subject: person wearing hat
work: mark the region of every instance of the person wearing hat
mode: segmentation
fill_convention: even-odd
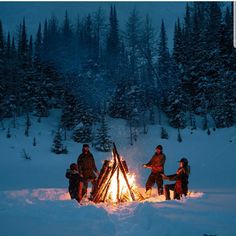
[[[67,169],[66,171],[66,175],[65,175],[69,180],[69,185],[68,189],[71,199],[76,199],[80,204],[80,202],[82,198],[82,189],[83,185],[81,177],[79,176],[78,167],[76,163],[72,163],[71,165],[70,163],[70,169]]]
[[[92,184],[91,198],[92,198],[92,194],[96,186],[96,179],[99,174],[99,173],[96,166],[94,158],[92,154],[89,149],[89,145],[87,144],[83,144],[82,152],[79,156],[77,160],[79,174],[83,181],[83,188],[82,195],[83,197],[86,193],[87,194],[88,183],[91,182]],[[96,175],[97,173],[97,177]]]
[[[162,174],[163,179],[165,179],[171,181],[176,181],[176,183],[174,184],[168,184],[164,186],[164,192],[166,200],[170,200],[170,190],[174,191],[174,199],[178,199],[179,200],[182,196],[182,195],[186,196],[188,192],[188,180],[190,172],[190,166],[188,165],[188,161],[186,158],[182,158],[179,162],[179,167],[176,173],[176,174],[165,176],[167,175]]]
[[[164,172],[164,166],[166,159],[166,157],[164,153],[163,154],[163,149],[162,145],[158,145],[154,154],[151,159],[148,163],[143,165],[143,167],[152,169],[151,170],[151,174],[150,174],[146,183],[146,194],[149,198],[151,195],[151,191],[154,184],[157,183],[158,190],[158,194],[161,195],[163,195],[163,180],[161,174],[165,173]]]

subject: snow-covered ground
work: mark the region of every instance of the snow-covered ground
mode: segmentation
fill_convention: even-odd
[[[0,130],[0,236],[31,235],[37,236],[48,235],[83,235],[87,236],[94,235],[182,235],[215,235],[220,236],[227,235],[232,236],[236,235],[236,177],[235,173],[236,127],[212,131],[210,136],[200,129],[196,130],[191,135],[191,130],[187,128],[181,132],[183,143],[177,143],[177,130],[166,126],[169,136],[168,140],[160,140],[160,125],[149,126],[148,135],[140,134],[137,142],[132,146],[128,145],[129,139],[128,128],[123,120],[115,119],[109,119],[111,134],[121,156],[125,158],[131,172],[136,173],[136,182],[142,193],[144,190],[145,182],[149,174],[149,170],[142,168],[142,164],[148,162],[155,150],[155,145],[162,144],[167,158],[165,169],[166,174],[174,174],[178,166],[177,161],[182,157],[187,157],[191,166],[190,187],[190,195],[180,201],[166,201],[161,197],[157,197],[154,190],[152,198],[143,202],[126,203],[116,206],[86,202],[81,206],[75,201],[70,200],[67,190],[68,181],[65,177],[65,172],[71,162],[75,162],[81,151],[82,145],[71,141],[65,141],[69,151],[68,155],[56,155],[50,152],[51,144],[57,128],[60,110],[54,110],[48,118],[44,118],[41,123],[37,123],[36,117],[31,116],[32,126],[29,131],[30,137],[24,135],[25,118],[18,118],[16,129],[11,128],[11,138],[6,138],[7,128],[12,126],[12,119],[4,120],[5,130]],[[91,147],[91,150],[95,157],[98,168],[102,167],[102,160],[111,158],[111,154],[98,152]],[[31,160],[22,159],[23,148],[31,156]],[[33,137],[35,137],[37,145],[33,146]]]

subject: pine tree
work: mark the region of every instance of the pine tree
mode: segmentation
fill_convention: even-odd
[[[67,10],[65,13],[64,23],[63,21],[62,33],[63,39],[64,40],[65,40],[64,44],[69,50],[70,45],[68,44],[72,43],[70,41],[72,38],[72,31],[73,31],[70,21]]]
[[[45,28],[45,35],[44,35],[46,43],[45,45],[45,49],[47,49],[47,50],[44,55],[46,55],[46,59],[50,62],[59,63],[60,61],[57,55],[60,42],[60,37],[58,24],[58,20],[55,15],[52,15],[48,22],[47,27],[47,29],[45,24]],[[46,22],[45,23],[46,25]]]
[[[92,141],[93,140],[92,127],[91,125],[87,124],[81,124],[81,126],[76,127],[73,134],[73,139],[75,142],[84,143],[88,143]]]
[[[73,42],[74,38],[73,30],[68,14],[68,13],[66,10],[64,20],[61,32],[61,41],[59,46],[61,49],[59,52],[60,56],[62,57],[60,63],[64,70],[64,71],[71,70],[72,67],[73,69],[74,62],[73,64],[74,58],[74,46]],[[70,67],[68,66],[69,64],[70,66]],[[73,60],[72,62],[70,61]]]
[[[6,137],[9,138],[11,138],[10,128],[8,128]]]
[[[177,140],[178,142],[182,142],[182,137],[181,136],[180,129],[178,129],[178,133]]]
[[[108,126],[104,115],[102,115],[101,122],[101,124],[97,131],[97,133],[94,141],[94,145],[97,150],[101,151],[106,152],[110,151],[112,146],[112,142],[110,136],[108,134]]]
[[[154,70],[153,61],[153,57],[155,56],[154,51],[155,53],[154,44],[154,39],[155,41],[154,34],[154,30],[151,19],[149,15],[147,15],[145,19],[144,26],[142,31],[141,40],[139,48],[141,52],[142,57],[145,62],[146,63],[142,63],[143,70],[142,75],[142,81],[141,81],[143,88],[145,92],[145,102],[148,108],[153,109],[154,104],[156,104],[156,99],[155,92],[156,82],[154,78],[154,74],[155,74]]]
[[[161,127],[161,139],[168,139],[169,138],[168,133],[165,128]]]
[[[69,130],[75,127],[76,124],[78,123],[79,119],[77,111],[78,111],[77,102],[76,97],[66,92],[64,96],[65,103],[63,109],[61,119],[61,126],[65,129]]]
[[[30,118],[28,113],[27,112],[26,119],[26,123],[25,132],[25,136],[27,136],[28,138],[29,134],[29,129],[31,125],[31,123]]]
[[[210,135],[211,133],[210,129],[208,127],[207,132],[207,134]]]
[[[109,24],[109,30],[107,38],[107,54],[112,56],[115,61],[115,57],[118,57],[119,51],[119,35],[118,22],[116,12],[116,8],[112,6],[111,7],[110,11]]]
[[[106,41],[106,60],[108,77],[111,82],[115,83],[119,81],[118,74],[118,68],[117,66],[119,62],[120,48],[120,42],[119,29],[115,6],[111,6],[110,12],[108,33]]]
[[[34,136],[33,141],[33,146],[36,146],[36,138]]]
[[[154,107],[151,107],[149,113],[149,121],[151,125],[154,125],[155,123],[155,116]]]
[[[6,50],[5,48],[6,52],[6,57],[9,61],[11,57],[11,41],[10,32],[8,32],[7,41],[6,46]]]
[[[46,99],[47,99],[46,91],[43,89],[42,89],[36,98],[35,105],[35,111],[34,115],[38,116],[39,120],[40,121],[41,121],[41,117],[48,117],[49,113],[48,106]]]
[[[207,24],[207,40],[208,50],[211,51],[219,47],[219,31],[221,24],[222,19],[222,15],[221,11],[220,4],[219,2],[215,2],[211,4],[209,4],[209,16]]]
[[[83,55],[82,60],[82,65],[84,70],[86,70],[89,66],[89,65],[92,61],[94,53],[94,49],[93,26],[92,18],[90,14],[88,14],[83,20],[81,24],[80,38],[81,50],[81,55]]]
[[[118,85],[116,90],[110,102],[109,107],[109,115],[112,117],[116,118],[120,118],[127,119],[128,117],[128,109],[127,94],[129,90],[129,86],[127,83],[123,83]]]
[[[182,31],[182,37],[183,39],[182,43],[183,61],[183,68],[186,73],[187,69],[191,63],[190,57],[191,58],[192,40],[192,21],[191,17],[190,8],[189,4],[187,2],[186,7],[184,19],[184,25]],[[180,34],[179,35],[180,37]]]
[[[169,118],[169,122],[172,127],[179,128],[185,128],[186,126],[185,110],[186,110],[184,103],[184,98],[182,94],[181,87],[182,86],[177,86],[170,92],[169,93],[167,99],[168,105],[166,108],[166,112]]]
[[[105,32],[105,14],[102,8],[100,6],[95,13],[94,18],[94,31],[95,37],[94,35],[95,40],[94,41],[95,45],[94,58],[97,63],[99,63],[101,59],[102,53],[102,37]]]
[[[30,37],[29,44],[28,59],[29,67],[31,68],[33,65],[33,39],[32,34]]]
[[[215,80],[214,99],[214,106],[212,110],[212,114],[215,121],[217,127],[229,127],[233,125],[235,121],[236,112],[234,107],[235,107],[234,101],[235,99],[234,90],[235,92],[236,85],[233,78],[235,77],[235,68],[234,63],[232,60],[234,53],[232,42],[232,34],[233,36],[232,27],[233,22],[232,15],[227,7],[224,20],[221,25],[219,29],[219,54],[220,58],[218,60],[218,64],[220,64],[220,70],[219,79]]]
[[[43,38],[42,40],[41,24],[39,24],[37,33],[35,43],[34,50],[35,48],[34,57],[34,64],[36,68],[36,69],[40,70],[42,66],[42,61],[43,47],[42,42]]]
[[[136,79],[138,76],[138,71],[139,73],[138,66],[138,59],[140,55],[140,46],[141,28],[141,24],[140,17],[139,13],[135,7],[131,12],[128,19],[126,26],[126,36],[125,36],[127,41],[129,60],[129,69],[130,71],[129,76],[129,80],[132,82],[130,83],[135,85],[137,83]]]
[[[208,124],[207,113],[204,117],[203,126],[203,130],[207,130],[209,128]]]
[[[168,47],[167,44],[167,37],[164,22],[162,19],[160,34],[159,38],[158,53],[158,67],[159,83],[159,87],[161,87],[162,91],[164,91],[168,90],[170,85],[171,85],[171,69],[170,71],[171,65],[171,60]]]
[[[43,44],[42,46],[43,50],[43,59],[46,61],[48,61],[49,57],[48,53],[49,47],[48,31],[48,22],[46,19],[44,23],[43,34],[43,38],[42,43],[43,41],[42,45]]]
[[[4,47],[5,49],[4,37],[3,28],[1,20],[0,21],[0,85],[2,85],[3,87],[2,81],[3,83],[4,75]]]
[[[52,147],[51,151],[57,154],[64,154],[62,153],[66,154],[68,152],[66,147],[63,146],[62,142],[61,133],[60,135],[60,130],[58,129],[54,138]]]
[[[177,64],[183,66],[184,61],[183,42],[183,32],[181,27],[179,17],[177,23],[175,23],[174,39],[173,54],[173,58]]]
[[[81,108],[81,113],[77,114],[79,115],[79,121],[80,121],[75,128],[73,134],[73,139],[75,142],[84,143],[88,143],[92,142],[93,138],[93,132],[92,134],[94,119],[95,121],[94,115],[92,111],[89,107],[83,106]]]
[[[19,57],[20,67],[23,71],[27,71],[28,67],[28,50],[29,50],[28,46],[28,42],[26,28],[25,18],[23,18],[23,22],[22,26],[20,26],[21,31],[20,29],[19,35],[20,39],[19,40],[18,49]]]

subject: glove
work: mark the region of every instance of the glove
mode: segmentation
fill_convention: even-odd
[[[163,179],[168,180],[168,178],[165,174],[161,174],[162,178]]]

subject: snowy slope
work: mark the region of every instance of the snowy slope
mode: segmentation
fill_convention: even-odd
[[[147,135],[140,134],[137,142],[133,146],[129,146],[128,128],[123,120],[115,119],[110,119],[111,134],[121,156],[125,158],[128,164],[130,171],[135,173],[137,184],[143,192],[149,170],[142,168],[141,165],[149,160],[157,144],[162,144],[167,157],[166,168],[166,173],[171,174],[175,172],[178,166],[177,161],[184,156],[188,158],[192,169],[189,188],[192,193],[187,198],[180,201],[165,201],[161,198],[157,198],[155,190],[149,202],[123,204],[117,207],[103,204],[95,205],[87,202],[82,206],[78,205],[75,201],[71,201],[67,192],[67,179],[63,176],[70,163],[75,161],[81,150],[82,145],[71,141],[65,141],[69,151],[69,155],[56,155],[50,152],[52,141],[57,127],[60,111],[55,109],[48,118],[42,119],[42,123],[37,123],[36,118],[31,116],[32,125],[29,138],[24,136],[24,118],[17,119],[17,129],[11,128],[11,139],[6,138],[6,129],[0,131],[0,146],[1,150],[0,163],[0,235],[20,235],[24,236],[31,235],[37,236],[46,235],[128,235],[228,235],[236,235],[235,225],[236,221],[236,177],[234,173],[235,164],[236,136],[236,127],[225,129],[218,129],[209,136],[203,130],[196,130],[192,135],[189,129],[183,130],[181,134],[183,139],[182,143],[177,143],[177,131],[169,127],[165,127],[169,134],[169,140],[160,140],[160,126],[156,125],[150,127]],[[110,153],[96,152],[92,147],[91,150],[95,157],[98,168],[102,167],[102,160],[110,158]],[[27,160],[22,158],[23,147],[33,160]],[[5,128],[12,127],[12,120],[8,119],[3,121]],[[33,137],[36,137],[37,146],[33,147]]]

